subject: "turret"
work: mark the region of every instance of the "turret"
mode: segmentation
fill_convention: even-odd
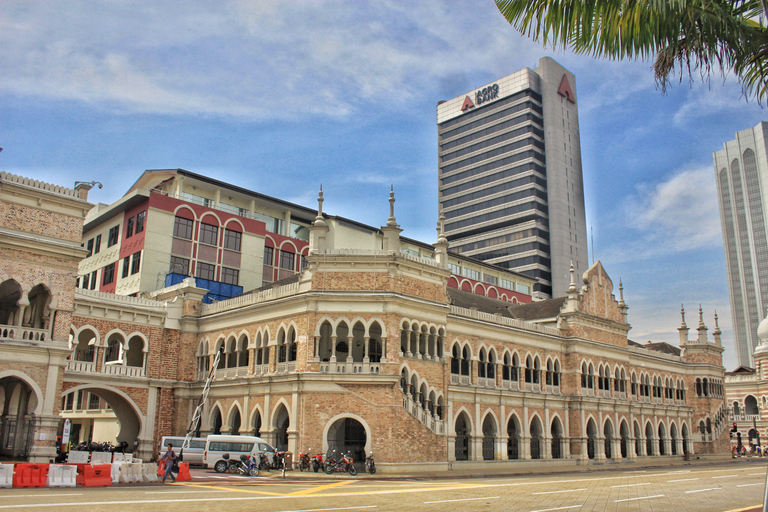
[[[703,322],[703,312],[700,304],[699,311],[699,323],[697,328],[698,334],[697,342],[703,344],[707,344],[707,333],[708,329]]]
[[[718,316],[715,310],[714,319],[715,325],[715,329],[713,332],[714,337],[714,341],[716,345],[721,347],[722,346],[721,337],[722,332],[719,328],[718,320]]]
[[[623,317],[623,321],[626,323],[628,319],[628,312],[629,306],[625,303],[623,295],[623,284],[621,278],[620,281],[619,287],[620,295],[619,308],[622,313]]]
[[[681,310],[682,322],[680,328],[678,328],[680,345],[682,348],[688,341],[688,336],[689,330],[685,321],[685,314],[684,307],[681,303]]]
[[[310,238],[309,243],[309,254],[315,254],[331,248],[332,247],[328,247],[327,239],[327,235],[330,229],[325,223],[322,211],[322,205],[324,201],[323,194],[322,185],[321,185],[318,198],[318,212],[316,217],[309,229]]]
[[[402,230],[397,223],[394,213],[394,206],[395,200],[393,186],[391,188],[389,201],[390,205],[390,214],[386,224],[381,229],[384,235],[384,250],[390,253],[400,253],[400,242],[399,235],[402,231]]]
[[[434,244],[435,250],[435,260],[437,264],[446,269],[448,265],[448,257],[447,253],[448,245],[448,241],[444,233],[444,225],[445,217],[441,208],[439,215],[437,225],[437,243]]]

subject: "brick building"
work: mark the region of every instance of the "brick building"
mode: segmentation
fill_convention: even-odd
[[[222,353],[201,422],[193,428],[201,433],[257,433],[281,449],[353,451],[357,459],[372,449],[382,463],[443,463],[466,460],[560,460],[570,464],[681,456],[687,452],[710,454],[728,450],[719,329],[711,342],[700,311],[696,338],[690,340],[684,320],[680,330],[680,348],[661,343],[636,344],[628,339],[627,307],[621,286],[616,300],[612,282],[598,261],[578,281],[574,270],[566,297],[537,302],[498,300],[498,289],[483,276],[457,276],[456,264],[492,275],[495,269],[451,256],[441,224],[433,247],[402,238],[394,213],[394,194],[390,194],[389,218],[379,230],[322,214],[322,199],[307,228],[305,264],[287,276],[227,300],[206,302],[208,291],[192,276],[141,297],[121,296],[102,290],[75,288],[75,272],[70,268],[69,292],[73,298],[67,315],[55,315],[60,351],[57,370],[45,378],[31,369],[17,376],[37,399],[41,381],[57,388],[48,399],[52,420],[70,393],[88,392],[108,402],[121,422],[118,438],[134,444],[140,457],[151,458],[160,436],[185,433],[216,354]],[[7,253],[0,263],[4,290],[11,278]],[[21,303],[17,295],[3,295],[5,311]],[[76,249],[79,257],[87,255],[91,232],[86,231],[85,249]],[[148,210],[145,231],[153,231],[152,210]],[[706,394],[696,382],[704,377],[710,386]],[[517,279],[513,274],[496,274],[497,279]],[[0,364],[17,357],[11,350]],[[127,232],[123,215],[118,232]],[[9,390],[4,387],[6,415]],[[107,235],[114,224],[104,223]]]

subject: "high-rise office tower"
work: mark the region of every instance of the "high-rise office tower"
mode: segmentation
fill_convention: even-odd
[[[439,205],[445,216],[445,231],[452,251],[509,269],[518,271],[540,279],[534,295],[540,298],[564,296],[570,283],[569,269],[571,262],[579,273],[587,269],[588,255],[575,76],[550,58],[543,58],[536,69],[527,68],[448,101],[440,102],[437,106],[439,178]]]
[[[764,317],[768,300],[768,244],[766,236],[766,217],[764,211],[764,201],[768,194],[768,123],[763,122],[755,127],[737,132],[736,139],[724,143],[724,149],[714,153],[714,162],[729,286],[734,336],[739,364],[752,367],[752,354],[760,342],[757,336],[758,325]]]

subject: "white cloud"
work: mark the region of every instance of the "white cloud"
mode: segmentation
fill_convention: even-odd
[[[519,35],[505,22],[492,3],[480,7],[470,2],[456,5],[452,1],[355,3],[338,1],[281,3],[232,0],[221,2],[165,2],[158,4],[12,1],[8,0],[0,23],[0,67],[12,71],[0,74],[0,92],[20,96],[75,100],[109,108],[143,112],[227,115],[259,119],[292,118],[308,115],[339,117],[364,108],[371,101],[396,107],[414,96],[422,98],[429,85],[456,73],[508,73],[516,70],[535,45]],[[472,16],[462,15],[470,8]]]
[[[654,184],[644,183],[638,184],[634,195],[626,198],[617,224],[633,230],[630,236],[620,236],[609,251],[614,261],[622,261],[666,255],[708,247],[716,246],[722,243],[717,195],[713,170],[708,166],[678,171],[665,180]]]
[[[754,100],[748,102],[743,95],[741,87],[735,79],[732,77],[723,82],[714,77],[711,83],[697,83],[691,84],[689,92],[684,103],[678,108],[673,117],[673,123],[677,126],[682,127],[698,122],[703,117],[711,117],[721,114],[736,115],[740,112],[744,115],[754,111]]]

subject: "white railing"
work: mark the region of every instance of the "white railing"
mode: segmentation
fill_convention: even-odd
[[[164,308],[165,302],[145,298],[119,295],[94,290],[76,289],[76,294],[112,302],[116,302],[136,306],[142,306],[156,308]],[[181,286],[182,282],[175,286]]]
[[[145,377],[145,371],[143,367],[135,367],[119,365],[104,365],[104,373],[110,375],[115,375],[135,377]]]
[[[545,326],[534,323],[483,312],[450,305],[450,313],[457,315],[494,323],[541,333],[553,335],[559,335],[559,330],[556,328]]]
[[[201,311],[202,315],[210,314],[275,299],[295,294],[299,291],[299,282],[286,285],[280,287],[242,295],[229,299],[209,304],[202,304]]]
[[[595,389],[591,388],[582,387],[581,390],[582,395],[585,396],[593,396],[595,395],[594,390]]]
[[[254,375],[264,375],[268,373],[269,373],[269,364],[263,364],[259,365],[254,366]]]
[[[25,327],[13,326],[0,326],[0,339],[7,340],[17,340],[39,342],[43,342],[49,340],[49,331],[46,329],[34,329]]]
[[[90,361],[83,361],[69,360],[67,370],[71,371],[80,372],[86,372],[90,373],[95,372],[96,366],[94,362]]]
[[[437,434],[445,434],[445,421],[438,418],[422,407],[420,403],[413,400],[410,394],[403,394],[403,406],[406,411],[418,420],[418,421]]]
[[[380,363],[341,362],[325,362],[320,365],[320,373],[326,373],[357,374],[376,374],[380,373]]]
[[[198,381],[202,381],[206,380],[209,374],[209,372],[207,371],[198,371],[197,378]]]
[[[743,375],[725,375],[725,382],[754,381],[758,380],[757,374]]]
[[[289,362],[282,362],[277,364],[277,373],[295,372],[296,368],[296,363],[295,361],[291,361]]]

